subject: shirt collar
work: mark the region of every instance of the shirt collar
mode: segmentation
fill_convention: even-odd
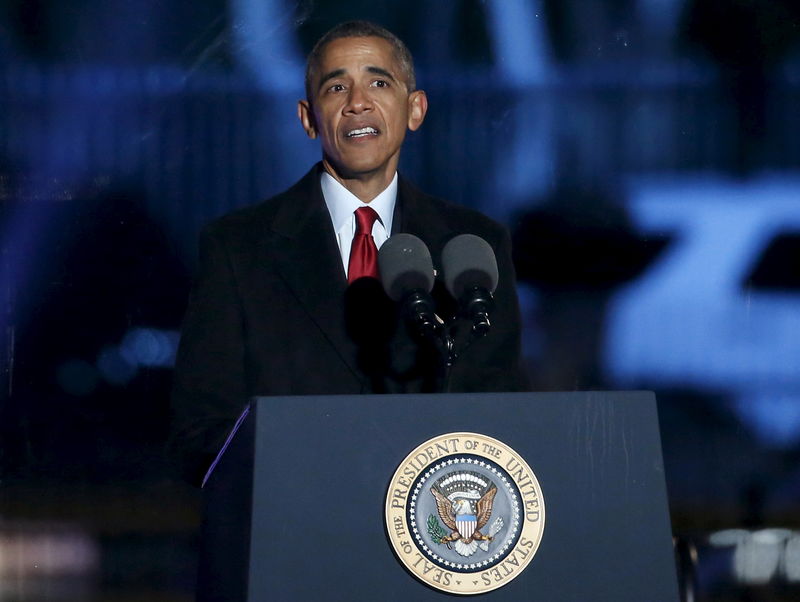
[[[332,219],[334,230],[338,232],[347,225],[353,217],[355,210],[361,207],[368,206],[376,211],[387,233],[391,233],[393,215],[397,194],[397,183],[398,177],[396,171],[390,184],[369,203],[364,203],[348,190],[327,172],[323,170],[320,181],[324,199]]]

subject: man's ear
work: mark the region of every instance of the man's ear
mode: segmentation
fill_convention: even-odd
[[[416,90],[409,95],[408,100],[409,109],[408,126],[409,130],[416,131],[422,124],[427,113],[428,103],[426,93],[422,90]]]
[[[308,100],[299,100],[298,103],[297,114],[304,130],[309,138],[314,139],[317,137],[317,131],[312,108]]]

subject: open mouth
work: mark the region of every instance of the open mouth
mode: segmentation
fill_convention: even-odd
[[[352,130],[346,133],[346,137],[351,138],[362,138],[368,136],[376,135],[379,133],[377,129],[369,126],[361,128]]]

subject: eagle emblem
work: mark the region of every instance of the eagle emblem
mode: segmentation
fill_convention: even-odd
[[[385,502],[387,534],[395,554],[409,572],[434,589],[454,594],[477,594],[493,590],[518,577],[533,557],[540,543],[544,524],[544,500],[536,476],[518,453],[500,441],[479,433],[456,432],[442,434],[418,445],[400,464],[391,479]]]
[[[491,480],[476,472],[463,470],[449,473],[437,480],[430,490],[435,499],[438,514],[444,525],[451,530],[451,534],[438,537],[437,543],[445,543],[449,549],[452,545],[461,556],[470,556],[476,552],[480,541],[482,549],[488,550],[488,544],[504,523],[499,516],[492,525],[487,535],[480,531],[489,521],[497,488]]]

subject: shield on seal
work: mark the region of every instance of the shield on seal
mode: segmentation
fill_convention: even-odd
[[[475,515],[469,514],[456,515],[456,524],[458,531],[464,539],[470,539],[476,528],[477,519]]]

